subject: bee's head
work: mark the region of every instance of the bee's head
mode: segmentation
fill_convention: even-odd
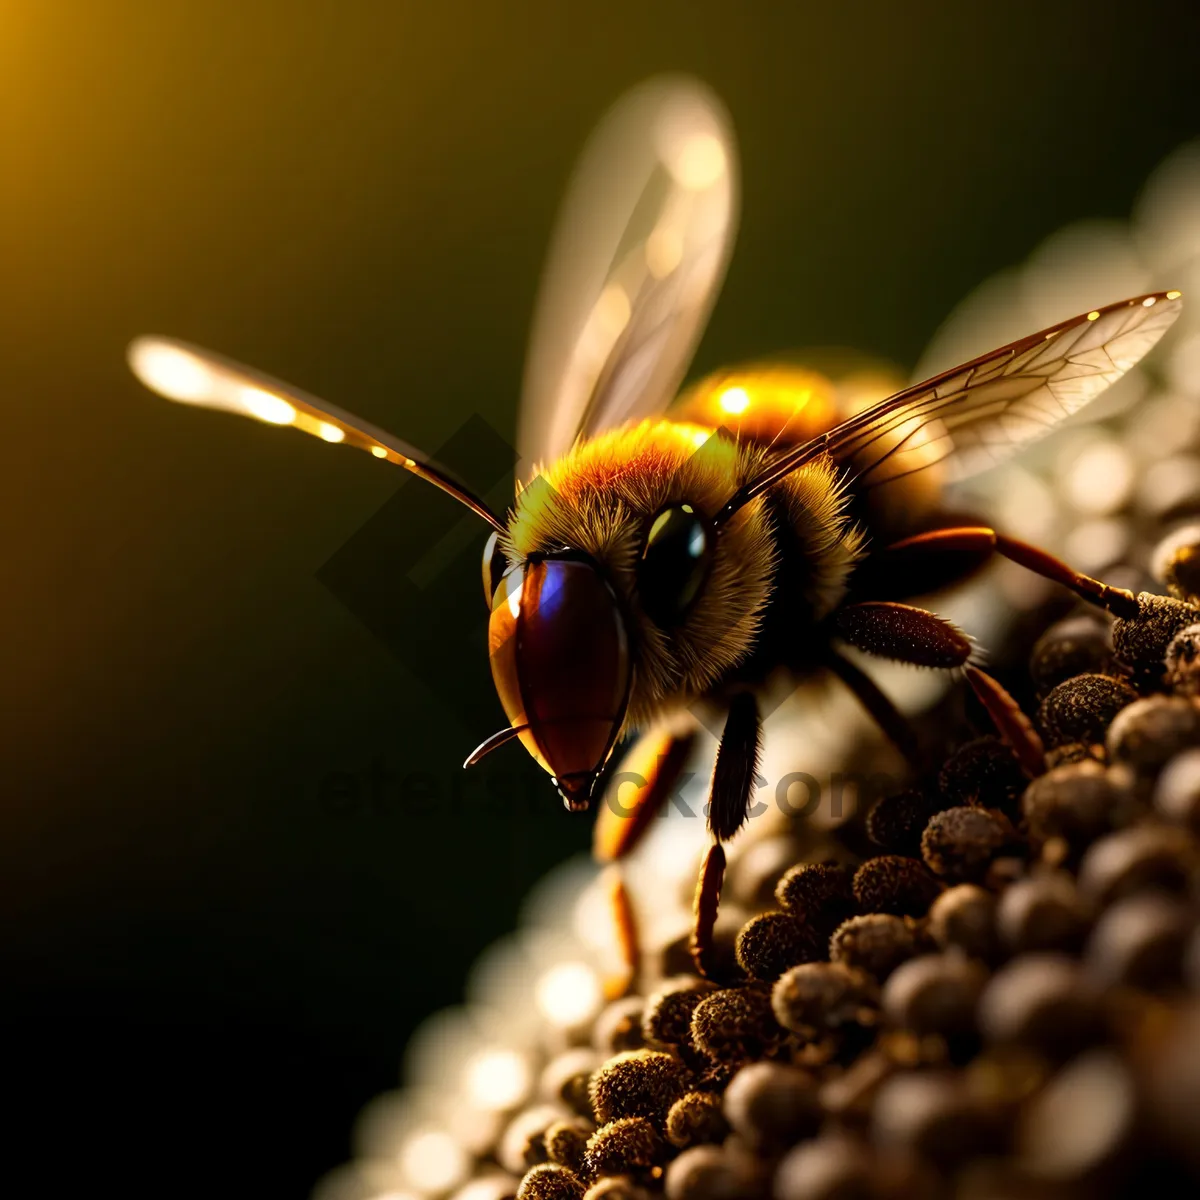
[[[769,586],[772,548],[762,511],[751,505],[717,535],[709,519],[739,483],[743,453],[730,441],[687,426],[658,421],[584,441],[521,490],[505,536],[492,538],[484,558],[484,584],[492,605],[489,642],[494,680],[506,713],[530,752],[555,778],[569,806],[581,808],[620,735],[666,708],[695,698],[751,646]]]
[[[569,808],[586,808],[591,789],[621,731],[628,704],[632,675],[632,660],[627,619],[617,593],[599,563],[578,551],[565,549],[555,553],[536,553],[500,578],[493,594],[489,631],[489,655],[497,691],[509,720],[532,755],[553,777]]]

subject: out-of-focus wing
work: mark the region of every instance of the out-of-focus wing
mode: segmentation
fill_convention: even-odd
[[[533,325],[524,381],[518,443],[526,478],[535,465],[555,460],[578,438],[663,410],[673,398],[687,368],[723,278],[736,227],[738,197],[736,151],[729,122],[719,101],[705,86],[683,76],[652,80],[633,90],[608,113],[588,143],[568,191],[552,241]]]
[[[485,502],[448,471],[404,441],[294,387],[207,350],[175,339],[148,336],[136,338],[126,352],[131,370],[146,387],[169,400],[232,412],[271,424],[294,427],[330,443],[344,443],[370,452],[373,456],[393,462],[447,492],[503,533],[504,527]]]
[[[1182,295],[1173,290],[1142,296],[1092,311],[1011,344],[894,395],[817,438],[773,460],[724,506],[722,519],[785,476],[823,452],[849,467],[855,489],[860,492],[940,463],[946,482],[959,480],[1002,461],[1019,448],[1040,437],[1097,396],[1148,352],[1179,315]]]

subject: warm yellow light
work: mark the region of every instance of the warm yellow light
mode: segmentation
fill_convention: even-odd
[[[371,447],[371,454],[376,457],[382,459],[387,458],[388,451],[383,447],[378,445]]]
[[[610,283],[602,292],[596,304],[593,316],[599,328],[609,337],[615,339],[625,327],[630,318],[631,310],[630,301],[623,288],[618,283]]]
[[[726,155],[720,140],[712,134],[696,133],[687,138],[679,149],[670,167],[680,184],[689,190],[700,191],[712,186],[726,170]]]
[[[595,972],[583,962],[566,962],[551,968],[538,981],[535,994],[537,1006],[548,1021],[561,1028],[571,1028],[583,1024],[598,1012],[603,1002],[603,993]]]
[[[740,387],[734,387],[728,389],[721,394],[718,401],[721,410],[726,413],[736,415],[744,413],[750,405],[750,397],[746,390]]]
[[[696,448],[701,448],[709,441],[710,434],[708,430],[699,429],[692,433],[691,437],[693,444]]]
[[[321,422],[318,428],[318,434],[324,440],[331,443],[338,443],[343,441],[345,437],[344,431],[336,426],[326,422]]]
[[[504,1111],[513,1108],[525,1099],[532,1084],[532,1072],[527,1058],[515,1050],[497,1047],[480,1051],[468,1061],[465,1072],[465,1089],[470,1100],[479,1108],[486,1111]]]
[[[1093,310],[1087,314],[1087,321],[1094,321],[1098,319],[1101,314],[1097,311]]]
[[[1156,297],[1152,296],[1148,296],[1142,303],[1144,307],[1148,308],[1152,306],[1156,303]]]
[[[294,407],[277,396],[252,386],[243,386],[238,391],[238,398],[243,407],[251,415],[270,424],[284,425],[292,423],[297,415]]]
[[[405,1143],[400,1152],[400,1167],[408,1181],[421,1192],[436,1193],[448,1191],[461,1181],[469,1168],[469,1162],[463,1149],[451,1135],[442,1130],[426,1129],[413,1134]]]
[[[683,249],[682,238],[674,229],[660,225],[648,237],[645,248],[645,255],[648,269],[654,278],[663,279],[678,267],[682,259]]]
[[[211,371],[193,355],[182,349],[148,339],[137,339],[129,349],[129,363],[136,376],[148,388],[169,399],[185,402],[197,402],[211,398],[215,382]]]
[[[1182,295],[1181,291],[1173,290],[1166,293],[1166,298],[1169,300],[1173,300],[1177,299]]]

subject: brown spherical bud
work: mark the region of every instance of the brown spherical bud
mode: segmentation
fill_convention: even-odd
[[[940,799],[934,801],[919,789],[910,789],[881,798],[869,811],[866,821],[866,831],[871,840],[883,851],[910,857],[919,857],[921,835],[930,818],[946,803]]]
[[[996,898],[992,893],[974,884],[960,884],[940,894],[930,908],[928,916],[928,933],[942,950],[956,949],[972,957],[988,960],[994,956],[997,947],[996,924]]]
[[[945,1168],[965,1160],[986,1147],[989,1131],[980,1111],[964,1087],[960,1076],[947,1072],[919,1071],[895,1074],[881,1084],[873,1107],[871,1129],[871,1141],[883,1151],[914,1153]]]
[[[628,1176],[602,1176],[590,1185],[583,1200],[652,1200],[653,1194]]]
[[[653,1123],[644,1117],[626,1117],[603,1125],[587,1140],[585,1158],[587,1174],[593,1176],[618,1176],[648,1169],[665,1157],[665,1149]]]
[[[919,1036],[936,1035],[951,1037],[973,1030],[976,1005],[987,978],[987,972],[979,963],[962,955],[952,953],[919,956],[901,965],[890,976],[883,990],[882,1002],[884,1013],[892,1026],[910,1030]]]
[[[1161,675],[1163,659],[1169,642],[1181,629],[1200,620],[1200,608],[1177,599],[1141,591],[1138,596],[1139,611],[1135,617],[1117,619],[1112,626],[1112,638],[1114,651],[1122,662],[1140,672],[1156,677]]]
[[[522,1178],[517,1194],[517,1200],[581,1200],[584,1194],[584,1184],[574,1172],[562,1166],[548,1163],[532,1167]]]
[[[935,815],[928,824],[921,838],[922,855],[926,864],[935,874],[952,881],[971,881],[983,878],[992,860],[1014,841],[1015,837],[1010,821],[999,811],[970,807],[956,807]]]
[[[606,1056],[643,1047],[644,1041],[642,1026],[644,1000],[641,996],[630,995],[612,1002],[599,1015],[593,1028],[593,1043],[601,1054]]]
[[[806,921],[784,912],[767,912],[754,917],[744,925],[737,937],[735,948],[739,965],[752,978],[770,983],[792,965],[820,957],[824,948],[824,940],[819,931]]]
[[[1196,864],[1196,845],[1188,833],[1175,827],[1140,824],[1106,836],[1093,844],[1082,859],[1078,876],[1079,890],[1085,901],[1098,907],[1149,888],[1180,892],[1187,888],[1190,875]]]
[[[1127,1066],[1110,1050],[1092,1050],[1062,1068],[1028,1104],[1020,1114],[1015,1133],[1017,1159],[1031,1176],[1064,1184],[1089,1179],[1094,1185],[1083,1194],[1098,1192],[1098,1174],[1107,1165],[1114,1162],[1133,1134],[1137,1113],[1137,1097]]]
[[[659,1124],[665,1120],[666,1113],[675,1100],[687,1090],[691,1081],[690,1073],[684,1064],[670,1054],[649,1050],[639,1050],[618,1054],[603,1064],[592,1076],[590,1087],[590,1099],[597,1123],[602,1125],[629,1117],[645,1117]]]
[[[558,1107],[551,1105],[539,1105],[519,1112],[511,1119],[501,1136],[496,1155],[500,1165],[514,1176],[520,1176],[530,1168],[547,1160],[545,1141],[546,1130],[561,1118],[562,1112]]]
[[[1165,683],[1181,695],[1196,697],[1200,692],[1200,624],[1192,624],[1177,633],[1168,646],[1164,656]]]
[[[986,1038],[995,1042],[1020,1044],[1052,1057],[1067,1056],[1090,1043],[1100,1032],[1099,1013],[1094,994],[1077,963],[1065,955],[1046,953],[1029,953],[1015,958],[995,973],[983,991],[977,1011],[980,1029]]]
[[[759,1062],[743,1067],[731,1081],[724,1096],[724,1112],[731,1126],[750,1146],[763,1150],[780,1149],[814,1133],[822,1118],[816,1082],[809,1074],[796,1068],[773,1063]]]
[[[543,1070],[540,1082],[540,1094],[548,1101],[560,1103],[576,1114],[590,1120],[592,1115],[588,1090],[591,1076],[602,1060],[594,1051],[584,1048],[566,1051],[552,1059]]]
[[[1106,751],[1102,744],[1087,744],[1080,742],[1070,742],[1046,751],[1045,759],[1047,770],[1052,770],[1060,766],[1089,761],[1094,761],[1102,764],[1106,762]]]
[[[642,1035],[646,1042],[656,1048],[691,1047],[691,1017],[696,1007],[704,997],[716,990],[716,984],[698,977],[684,975],[668,980],[644,1002],[642,1021]]]
[[[873,1022],[879,999],[879,988],[874,978],[863,970],[838,962],[822,962],[797,965],[782,975],[772,989],[772,1007],[776,1018],[783,1027],[810,1041],[838,1031],[847,1025]]]
[[[1152,990],[1173,987],[1181,982],[1184,952],[1192,924],[1189,912],[1183,905],[1159,893],[1148,892],[1121,900],[1108,908],[1096,923],[1085,950],[1085,963],[1089,976],[1101,986],[1126,985]]]
[[[1200,832],[1200,747],[1177,754],[1165,767],[1159,776],[1154,791],[1154,805],[1159,814],[1171,822],[1186,826],[1195,832]]]
[[[1123,678],[1099,674],[1085,674],[1068,679],[1054,687],[1042,702],[1038,715],[1038,721],[1047,742],[1051,747],[1073,742],[1103,742],[1110,723],[1117,713],[1138,699],[1138,692]]]
[[[691,1024],[693,1042],[700,1051],[717,1061],[735,1063],[766,1057],[776,1052],[786,1039],[786,1034],[775,1018],[771,1008],[770,991],[761,985],[745,985],[740,987],[719,990],[704,998],[694,1011]]]
[[[1189,524],[1169,532],[1158,544],[1150,556],[1151,570],[1155,578],[1164,584],[1172,597],[1194,604],[1200,601],[1200,525]]]
[[[1030,673],[1040,692],[1048,691],[1065,680],[1084,674],[1111,675],[1116,664],[1109,625],[1089,615],[1064,618],[1049,627],[1034,646],[1030,660]]]
[[[667,1200],[754,1200],[765,1193],[763,1181],[748,1157],[718,1146],[704,1145],[684,1150],[667,1168],[664,1189]]]
[[[923,916],[941,889],[937,881],[919,861],[896,855],[882,855],[862,863],[854,875],[853,889],[856,900],[862,910],[896,915]]]
[[[550,1162],[567,1167],[578,1173],[582,1167],[584,1154],[592,1128],[590,1124],[580,1119],[573,1118],[555,1122],[546,1128],[543,1137],[547,1158]]]
[[[987,735],[964,743],[944,764],[939,775],[939,787],[942,799],[937,808],[968,804],[997,809],[1015,817],[1021,794],[1028,782],[1015,753],[1009,745],[994,735]]]
[[[843,1133],[833,1133],[804,1142],[790,1150],[779,1163],[774,1179],[774,1195],[777,1200],[873,1200],[876,1195],[869,1147],[857,1139]]]
[[[1035,876],[1015,882],[1005,889],[998,902],[997,927],[1004,946],[1011,952],[1054,950],[1076,950],[1081,943],[1087,927],[1087,915],[1072,878],[1065,873],[1055,872]]]
[[[1123,709],[1111,723],[1106,744],[1112,763],[1127,763],[1142,776],[1154,775],[1177,753],[1200,744],[1200,702],[1187,697],[1154,695],[1143,698]]]
[[[721,1096],[710,1092],[693,1091],[686,1094],[674,1103],[668,1113],[666,1123],[666,1135],[671,1144],[680,1149],[706,1144],[721,1144],[729,1132],[729,1126],[723,1112]]]
[[[842,920],[853,912],[854,902],[852,887],[853,869],[845,864],[831,862],[799,864],[791,868],[781,877],[775,890],[775,899],[781,908],[827,935]]]
[[[1056,767],[1029,784],[1022,799],[1022,808],[1031,837],[1038,843],[1061,837],[1076,851],[1112,829],[1121,818],[1122,809],[1121,796],[1102,765],[1092,760]]]
[[[883,981],[902,962],[913,956],[917,951],[916,939],[911,927],[900,918],[889,914],[873,913],[847,919],[833,934],[830,941],[830,960],[866,971],[879,981]]]
[[[799,838],[790,834],[763,837],[739,847],[739,852],[730,859],[723,889],[723,900],[726,896],[749,911],[759,911],[770,906],[779,880],[794,864],[798,863],[809,849]]]

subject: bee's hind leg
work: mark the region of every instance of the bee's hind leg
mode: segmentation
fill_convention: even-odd
[[[1027,774],[1034,777],[1044,772],[1044,747],[1032,724],[1002,685],[970,661],[973,647],[969,638],[951,622],[924,609],[896,602],[873,601],[845,605],[836,612],[834,621],[837,632],[845,641],[868,654],[913,665],[945,669],[962,668],[975,694],[983,704],[1001,736],[1009,743]]]
[[[732,837],[746,821],[754,788],[761,746],[761,721],[755,696],[747,692],[736,694],[731,701],[715,762],[707,815],[708,827],[713,840],[701,865],[693,905],[693,928],[690,946],[692,960],[701,975],[710,979],[714,973],[714,933],[726,863],[723,843]]]
[[[1119,617],[1132,617],[1138,614],[1138,603],[1132,592],[1105,584],[1076,570],[1050,553],[1031,544],[999,533],[987,526],[967,526],[933,530],[894,543],[881,551],[878,566],[883,572],[901,567],[911,571],[918,567],[923,558],[948,556],[965,557],[981,564],[994,554],[999,554],[1049,580],[1067,588],[1084,600]]]

